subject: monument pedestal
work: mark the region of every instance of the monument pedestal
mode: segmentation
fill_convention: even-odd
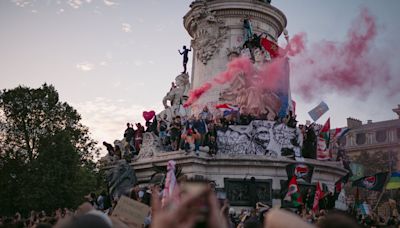
[[[286,166],[295,162],[294,160],[283,157],[271,159],[261,155],[227,155],[219,154],[215,157],[210,157],[207,153],[201,152],[197,157],[193,152],[187,155],[182,151],[176,151],[174,152],[159,152],[150,157],[141,159],[133,162],[132,165],[136,173],[139,183],[145,184],[149,182],[152,176],[155,172],[154,166],[162,167],[167,165],[168,160],[175,160],[176,164],[188,178],[206,179],[215,182],[217,191],[226,193],[227,198],[230,200],[232,206],[250,206],[249,191],[249,186],[253,176],[255,180],[257,200],[274,206],[282,204],[281,199],[281,189],[286,187],[287,175],[286,170]],[[347,172],[338,162],[319,161],[311,159],[305,159],[304,164],[308,164],[314,166],[314,173],[312,179],[313,185],[318,181],[327,185],[329,189],[334,189],[334,184],[340,177],[344,176]],[[299,187],[311,185],[299,181]]]

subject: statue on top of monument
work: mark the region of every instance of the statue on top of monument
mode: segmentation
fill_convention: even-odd
[[[189,53],[192,49],[192,47],[189,48],[191,49],[187,49],[185,45],[184,44],[183,49],[182,53],[179,49],[178,51],[180,55],[183,55],[183,66],[184,70],[183,70],[182,74],[185,74],[187,69],[188,55],[188,51]]]
[[[246,18],[246,19],[243,20],[243,25],[245,32],[245,41],[247,41],[251,40],[253,35],[253,31],[252,26],[250,20]]]

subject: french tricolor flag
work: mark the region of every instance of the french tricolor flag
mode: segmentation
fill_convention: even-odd
[[[342,128],[336,128],[334,133],[333,138],[334,139],[338,140],[347,133],[350,129],[346,127]]]
[[[223,116],[226,116],[239,111],[239,107],[233,105],[227,104],[218,104],[220,105],[215,105],[217,106],[215,107],[223,112]]]

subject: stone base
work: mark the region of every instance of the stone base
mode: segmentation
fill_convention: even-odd
[[[155,172],[154,167],[166,166],[169,160],[175,160],[177,165],[182,169],[182,173],[191,178],[204,178],[215,182],[217,190],[226,193],[228,200],[235,194],[236,201],[232,206],[246,206],[247,201],[241,199],[247,197],[242,195],[246,193],[251,177],[255,177],[256,187],[264,199],[264,202],[274,206],[281,205],[281,196],[280,192],[282,182],[287,180],[286,166],[297,161],[283,157],[273,159],[260,155],[226,155],[220,154],[215,157],[210,157],[207,153],[201,152],[197,157],[193,151],[187,155],[183,151],[177,151],[173,152],[160,152],[149,158],[142,158],[133,162],[132,165],[135,170],[139,183],[144,184],[148,183],[151,177]],[[306,159],[301,163],[309,164],[314,166],[314,173],[312,179],[312,183],[320,182],[326,184],[331,191],[333,191],[334,184],[340,177],[344,176],[347,172],[338,162],[319,161],[310,159]],[[241,189],[243,188],[243,192],[237,193],[231,188]],[[310,185],[299,181],[299,185]],[[237,187],[242,184],[244,187]]]

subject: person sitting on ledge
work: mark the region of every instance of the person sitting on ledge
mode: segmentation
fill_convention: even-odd
[[[199,141],[200,135],[197,131],[197,130],[193,128],[188,128],[184,134],[182,134],[181,138],[184,142],[184,148],[187,155],[189,152],[194,150],[197,156],[199,156]]]

